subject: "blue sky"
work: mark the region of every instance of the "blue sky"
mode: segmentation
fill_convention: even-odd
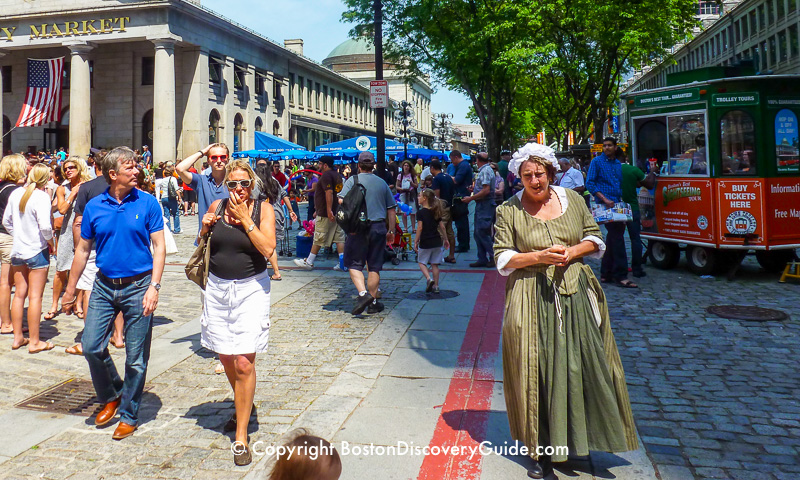
[[[284,39],[299,38],[304,39],[304,55],[317,61],[322,61],[333,48],[348,38],[348,32],[352,25],[339,21],[345,5],[339,0],[201,0],[202,5],[236,22],[254,30],[282,44]],[[470,102],[468,98],[459,93],[450,91],[442,87],[436,87],[437,91],[433,96],[432,108],[435,113],[447,112],[454,114],[453,123],[469,123],[466,116]]]

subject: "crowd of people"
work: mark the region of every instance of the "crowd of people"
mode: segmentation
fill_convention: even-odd
[[[593,159],[585,172],[542,145],[528,144],[513,154],[504,150],[495,164],[486,152],[478,152],[472,165],[457,149],[449,153],[449,162],[390,159],[381,178],[373,154],[363,151],[354,165],[338,165],[327,155],[300,173],[300,165],[231,159],[227,145],[214,143],[183,159],[155,165],[146,145],[142,153],[123,146],[85,158],[60,150],[50,159],[11,154],[0,161],[0,255],[0,313],[2,333],[13,334],[12,349],[27,348],[32,355],[55,347],[40,335],[43,296],[52,255],[57,259],[51,305],[44,318],[50,321],[62,312],[86,319],[81,342],[66,351],[86,357],[101,410],[94,422],[103,426],[120,414],[113,438],[119,440],[134,434],[139,424],[138,412],[147,371],[154,312],[158,304],[169,234],[181,234],[181,216],[200,215],[195,243],[208,250],[208,272],[203,278],[201,345],[217,354],[233,392],[235,412],[225,425],[241,448],[233,452],[236,466],[252,462],[246,427],[255,411],[256,355],[267,351],[270,329],[270,282],[281,280],[276,247],[298,219],[297,199],[308,199],[308,219],[315,220],[311,252],[294,263],[301,269],[312,270],[321,248],[336,249],[339,258],[332,269],[348,273],[357,296],[351,314],[374,314],[384,310],[380,282],[387,249],[398,235],[409,235],[428,293],[439,293],[440,266],[476,246],[472,268],[494,268],[509,278],[503,334],[504,385],[512,436],[528,445],[568,445],[573,453],[584,456],[590,450],[623,451],[637,447],[622,368],[609,325],[608,310],[600,283],[609,281],[631,289],[623,234],[627,226],[631,235],[633,276],[643,276],[637,211],[633,223],[607,224],[605,240],[591,213],[589,198],[609,206],[622,200],[634,205],[638,187],[652,188],[654,177],[620,161],[622,154],[613,139],[605,139],[603,154]],[[125,374],[120,376],[109,353],[109,345],[126,349]],[[583,260],[590,256],[603,257],[600,282]],[[530,476],[544,475],[555,459],[538,458]],[[358,228],[349,228],[342,218],[356,214]],[[23,326],[23,310],[27,300],[27,331]]]

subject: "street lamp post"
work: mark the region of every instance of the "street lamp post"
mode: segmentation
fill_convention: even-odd
[[[409,102],[404,100],[399,102],[393,100],[392,105],[395,110],[394,117],[394,124],[396,137],[395,141],[403,144],[404,152],[404,159],[407,159],[408,143],[414,144],[418,143],[418,139],[414,136],[416,132],[414,128],[417,126],[417,122],[414,118],[414,111],[415,105],[413,101]]]
[[[452,121],[453,115],[452,113],[433,114],[434,126],[434,141],[431,148],[444,152],[447,148],[451,146],[450,143],[452,141],[453,129]]]

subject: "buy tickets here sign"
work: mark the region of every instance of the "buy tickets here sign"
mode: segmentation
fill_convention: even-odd
[[[748,241],[749,244],[759,244],[764,242],[764,191],[764,180],[719,180],[717,184],[718,200],[718,242],[723,245],[742,245],[744,241],[744,235],[757,235],[757,238],[753,238]],[[725,235],[739,235],[737,237]]]

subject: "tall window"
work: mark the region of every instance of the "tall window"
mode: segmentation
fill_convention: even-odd
[[[2,66],[2,74],[3,90],[2,88],[3,93],[8,93],[12,92],[12,66]]]
[[[221,85],[223,77],[223,66],[222,61],[214,57],[209,57],[209,82],[213,85]]]
[[[779,21],[785,17],[786,11],[784,3],[784,0],[777,0],[777,18]],[[788,0],[790,4],[795,2],[795,0]]]
[[[283,78],[275,76],[277,77],[273,77],[273,98],[275,102],[279,102],[282,97],[281,91]],[[291,94],[291,87],[290,89],[290,96]]]
[[[328,111],[328,87],[323,85],[322,90],[322,96],[323,110],[327,115]]]
[[[797,24],[794,25],[789,28],[789,39],[791,55],[793,58],[797,56],[800,51],[800,40],[798,36],[798,28],[799,28]]]
[[[315,109],[320,112],[320,102],[321,88],[320,83],[317,82],[315,85]]]
[[[246,83],[245,77],[246,73],[246,67],[239,65],[234,65],[234,87],[236,91],[243,91]]]
[[[778,43],[780,50],[780,60],[785,62],[788,58],[788,50],[786,41],[787,39],[786,30],[782,30],[778,35]]]
[[[341,91],[337,91],[336,104],[337,102],[337,116],[341,118],[342,111],[342,104],[341,106],[342,99],[342,95]]]
[[[774,0],[767,0],[766,4],[767,16],[767,20],[769,25],[773,25],[775,22],[775,13]],[[783,0],[778,0],[779,2],[783,2]]]
[[[757,17],[756,10],[754,9],[749,12],[749,17],[750,29],[751,35],[755,36],[757,34],[758,30]]]
[[[755,175],[757,169],[755,143],[755,128],[753,120],[750,114],[741,110],[733,110],[725,114],[720,121],[720,139],[723,175]]]
[[[749,38],[749,33],[748,26],[749,24],[748,19],[745,15],[745,17],[742,17],[740,23],[741,23],[742,37],[743,40]]]
[[[295,76],[292,72],[289,75],[289,103],[291,104],[295,103],[294,102],[295,93],[294,95],[295,84]]]
[[[298,105],[302,106],[303,105],[304,97],[304,87],[305,83],[304,81],[304,77],[300,76],[298,76]]]
[[[312,107],[312,99],[313,95],[312,80],[308,79],[310,80],[307,80],[306,90],[307,94],[307,105],[310,110]]]
[[[141,58],[141,85],[154,85],[154,56],[147,56]]]
[[[254,126],[254,130],[257,132],[262,132],[263,130],[263,122],[261,118],[262,117],[256,117],[255,123]]]

